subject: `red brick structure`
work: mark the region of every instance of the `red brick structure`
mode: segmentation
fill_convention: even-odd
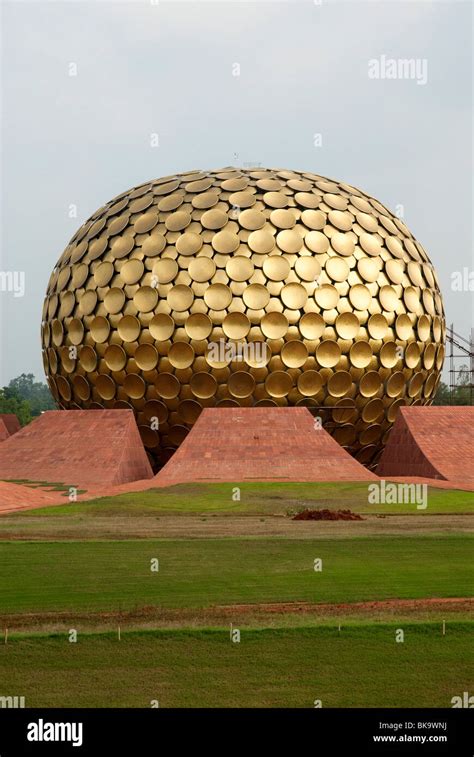
[[[0,480],[21,480],[58,482],[83,488],[111,486],[141,479],[152,478],[153,474],[140,436],[132,410],[75,410],[47,411],[0,444]]]
[[[68,501],[63,492],[52,492],[4,481],[0,481],[0,515],[6,514],[12,512],[29,509],[33,507],[42,507],[54,504],[64,504]]]
[[[474,485],[474,407],[462,406],[441,406],[419,407],[400,407],[393,429],[377,468],[377,475],[384,478],[395,476],[432,478],[455,482],[463,482],[470,486]]]
[[[16,415],[12,413],[8,414],[0,414],[0,442],[19,431],[21,427],[18,419]]]
[[[337,443],[323,428],[317,428],[312,414],[304,407],[285,408],[253,407],[249,408],[209,408],[203,410],[198,420],[177,451],[155,478],[157,485],[162,486],[192,481],[224,482],[259,481],[363,481],[376,480],[376,476],[367,470]]]
[[[4,421],[3,420],[1,416],[0,417],[0,443],[4,441],[5,439],[9,438],[10,435]]]

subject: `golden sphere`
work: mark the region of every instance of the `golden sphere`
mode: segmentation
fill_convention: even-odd
[[[133,408],[145,446],[155,467],[163,463],[186,436],[203,407],[306,405],[320,418],[324,427],[363,464],[375,466],[400,406],[432,403],[444,357],[445,318],[436,274],[425,251],[402,221],[376,200],[352,186],[314,174],[286,170],[226,168],[208,172],[195,171],[147,182],[114,198],[80,227],[62,254],[50,278],[42,315],[43,362],[51,390],[60,408]]]

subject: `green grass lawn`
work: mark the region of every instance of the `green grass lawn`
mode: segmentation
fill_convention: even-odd
[[[0,542],[0,613],[15,613],[75,610],[100,611],[152,606],[171,608],[288,601],[329,602],[353,602],[373,599],[471,596],[473,583],[472,538],[466,535],[416,537],[286,540],[268,538],[153,540],[130,541]],[[159,559],[159,573],[150,571],[150,560]],[[315,558],[322,558],[323,572],[314,572]]]
[[[18,637],[0,646],[0,695],[26,696],[26,707],[151,707],[151,700],[159,700],[159,707],[313,707],[316,699],[325,707],[450,707],[452,697],[472,689],[473,657],[468,648],[473,627],[466,623],[452,624],[446,636],[442,636],[439,627],[428,623],[421,625],[353,626],[338,632],[337,627],[266,630],[241,630],[241,642],[236,644],[230,641],[229,629],[199,631],[147,632],[125,634],[119,643],[116,635],[79,635],[77,643],[69,643],[67,635]],[[395,643],[395,632],[401,627],[405,635],[404,643]]]
[[[426,510],[418,510],[415,504],[369,504],[367,483],[293,483],[245,482],[247,483],[185,484],[167,488],[128,493],[84,502],[77,502],[34,510],[34,516],[55,517],[60,515],[83,514],[89,517],[122,514],[137,515],[163,513],[198,513],[202,512],[284,514],[307,508],[347,508],[359,513],[408,514],[426,514],[474,512],[474,492],[428,488],[428,505]],[[233,499],[234,487],[240,488],[240,502]],[[18,513],[19,518],[29,518],[29,512]]]

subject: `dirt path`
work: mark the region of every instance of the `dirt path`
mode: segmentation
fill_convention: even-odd
[[[8,628],[10,633],[25,631],[59,632],[73,627],[79,631],[98,630],[115,630],[120,626],[123,631],[144,628],[180,628],[228,626],[230,622],[250,626],[278,627],[285,625],[290,627],[309,623],[315,624],[326,621],[386,621],[417,620],[434,621],[440,619],[455,620],[458,615],[463,619],[472,615],[474,608],[474,598],[453,598],[390,599],[348,603],[322,603],[294,602],[220,605],[203,608],[164,608],[149,606],[121,612],[56,612],[13,614],[0,614],[0,629]]]
[[[429,515],[425,514],[379,516],[364,514],[362,521],[295,521],[285,516],[221,515],[206,514],[202,515],[120,516],[96,516],[88,518],[71,514],[67,518],[50,516],[36,518],[32,515],[26,519],[5,516],[0,519],[0,540],[25,540],[150,539],[172,539],[244,537],[278,537],[290,539],[345,538],[356,536],[407,536],[474,532],[474,514]]]

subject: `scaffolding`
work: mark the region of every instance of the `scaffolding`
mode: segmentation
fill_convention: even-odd
[[[469,390],[469,404],[473,405],[474,375],[474,329],[471,329],[470,340],[466,339],[454,331],[454,324],[447,328],[446,336],[449,346],[449,350],[448,354],[449,360],[449,376],[450,404],[454,404],[456,390],[460,388],[457,382],[457,378],[462,371],[462,368],[457,370],[455,360],[462,358],[466,361],[466,357],[468,358],[469,382],[462,387]],[[455,350],[459,351],[456,354]]]

